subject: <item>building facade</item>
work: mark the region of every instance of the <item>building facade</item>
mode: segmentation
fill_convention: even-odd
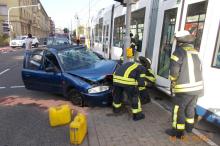
[[[47,14],[42,5],[40,9],[38,9],[38,7],[15,8],[11,9],[9,14],[10,24],[10,34],[12,38],[13,38],[20,35],[26,35],[29,33],[39,38],[46,37],[48,36],[51,30],[50,29],[50,18]],[[12,7],[17,7],[31,5],[36,5],[39,3],[41,4],[39,0],[0,0],[0,22],[1,24],[0,33],[7,33],[7,27],[8,13],[8,9]]]

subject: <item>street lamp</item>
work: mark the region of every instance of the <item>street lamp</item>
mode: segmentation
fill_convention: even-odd
[[[10,27],[11,29],[10,20],[10,11],[13,9],[25,8],[30,7],[38,7],[39,11],[41,8],[41,4],[39,3],[36,5],[27,5],[23,6],[11,7],[8,9],[8,19],[9,33],[9,39],[11,43],[11,36]]]

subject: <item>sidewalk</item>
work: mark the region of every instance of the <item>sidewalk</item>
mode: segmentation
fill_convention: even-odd
[[[167,112],[163,110],[157,105],[153,103],[151,103],[143,106],[143,111],[145,115],[145,119],[140,121],[134,122],[130,114],[126,113],[120,116],[113,116],[110,108],[94,108],[89,110],[88,120],[89,124],[88,133],[87,139],[85,140],[83,145],[98,146],[162,146],[179,145],[186,146],[193,145],[204,146],[209,145],[195,135],[187,136],[182,140],[176,139],[165,134],[166,129],[170,128],[171,122],[171,117]],[[209,137],[203,137],[205,140]]]
[[[0,47],[0,53],[11,52],[16,50],[14,49],[9,46],[4,46],[6,47]]]
[[[35,98],[33,93],[31,97],[8,97],[0,99],[0,120],[1,118],[0,127],[0,145],[17,146],[17,145],[28,146],[71,146],[69,138],[69,125],[61,126],[52,128],[49,124],[48,113],[48,107],[64,104],[69,104],[75,111],[81,112],[86,114],[88,118],[88,133],[81,146],[171,146],[197,146],[207,146],[208,144],[194,135],[188,136],[181,140],[170,137],[165,134],[165,130],[171,127],[171,117],[169,113],[164,110],[158,105],[153,102],[143,106],[143,111],[146,116],[144,120],[136,121],[136,122],[132,120],[132,115],[127,112],[120,116],[116,116],[112,113],[112,109],[107,107],[83,108],[73,106],[70,102],[63,100],[58,100],[46,98]],[[203,136],[206,141],[209,137]]]

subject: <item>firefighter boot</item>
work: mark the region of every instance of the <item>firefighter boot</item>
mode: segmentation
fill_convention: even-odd
[[[136,121],[140,120],[145,118],[145,116],[142,112],[138,112],[140,113],[133,114],[133,120]]]
[[[121,113],[122,109],[121,111],[121,107],[117,108],[113,107],[113,113],[117,114]]]
[[[180,131],[175,129],[168,129],[164,132],[167,132],[165,133],[172,137],[175,137],[179,139],[183,138],[185,134],[184,131]]]
[[[192,124],[186,123],[186,132],[188,133],[192,133],[193,127],[194,129],[194,124]]]

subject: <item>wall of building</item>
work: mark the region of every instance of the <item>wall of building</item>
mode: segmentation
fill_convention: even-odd
[[[40,10],[36,7],[20,8],[16,9],[12,9],[10,12],[10,22],[13,27],[12,28],[10,32],[12,37],[12,38],[19,35],[26,35],[29,33],[38,37],[39,38],[46,37],[49,35],[50,31],[50,20],[46,12],[43,7],[42,5]],[[0,5],[6,5],[7,7],[7,9],[11,7],[23,6],[28,5],[36,5],[41,2],[38,0],[0,0]],[[0,23],[2,19],[5,19],[7,22],[7,16],[2,16],[0,13]],[[2,29],[2,27],[0,30],[1,33]],[[1,24],[0,28],[2,26]]]

